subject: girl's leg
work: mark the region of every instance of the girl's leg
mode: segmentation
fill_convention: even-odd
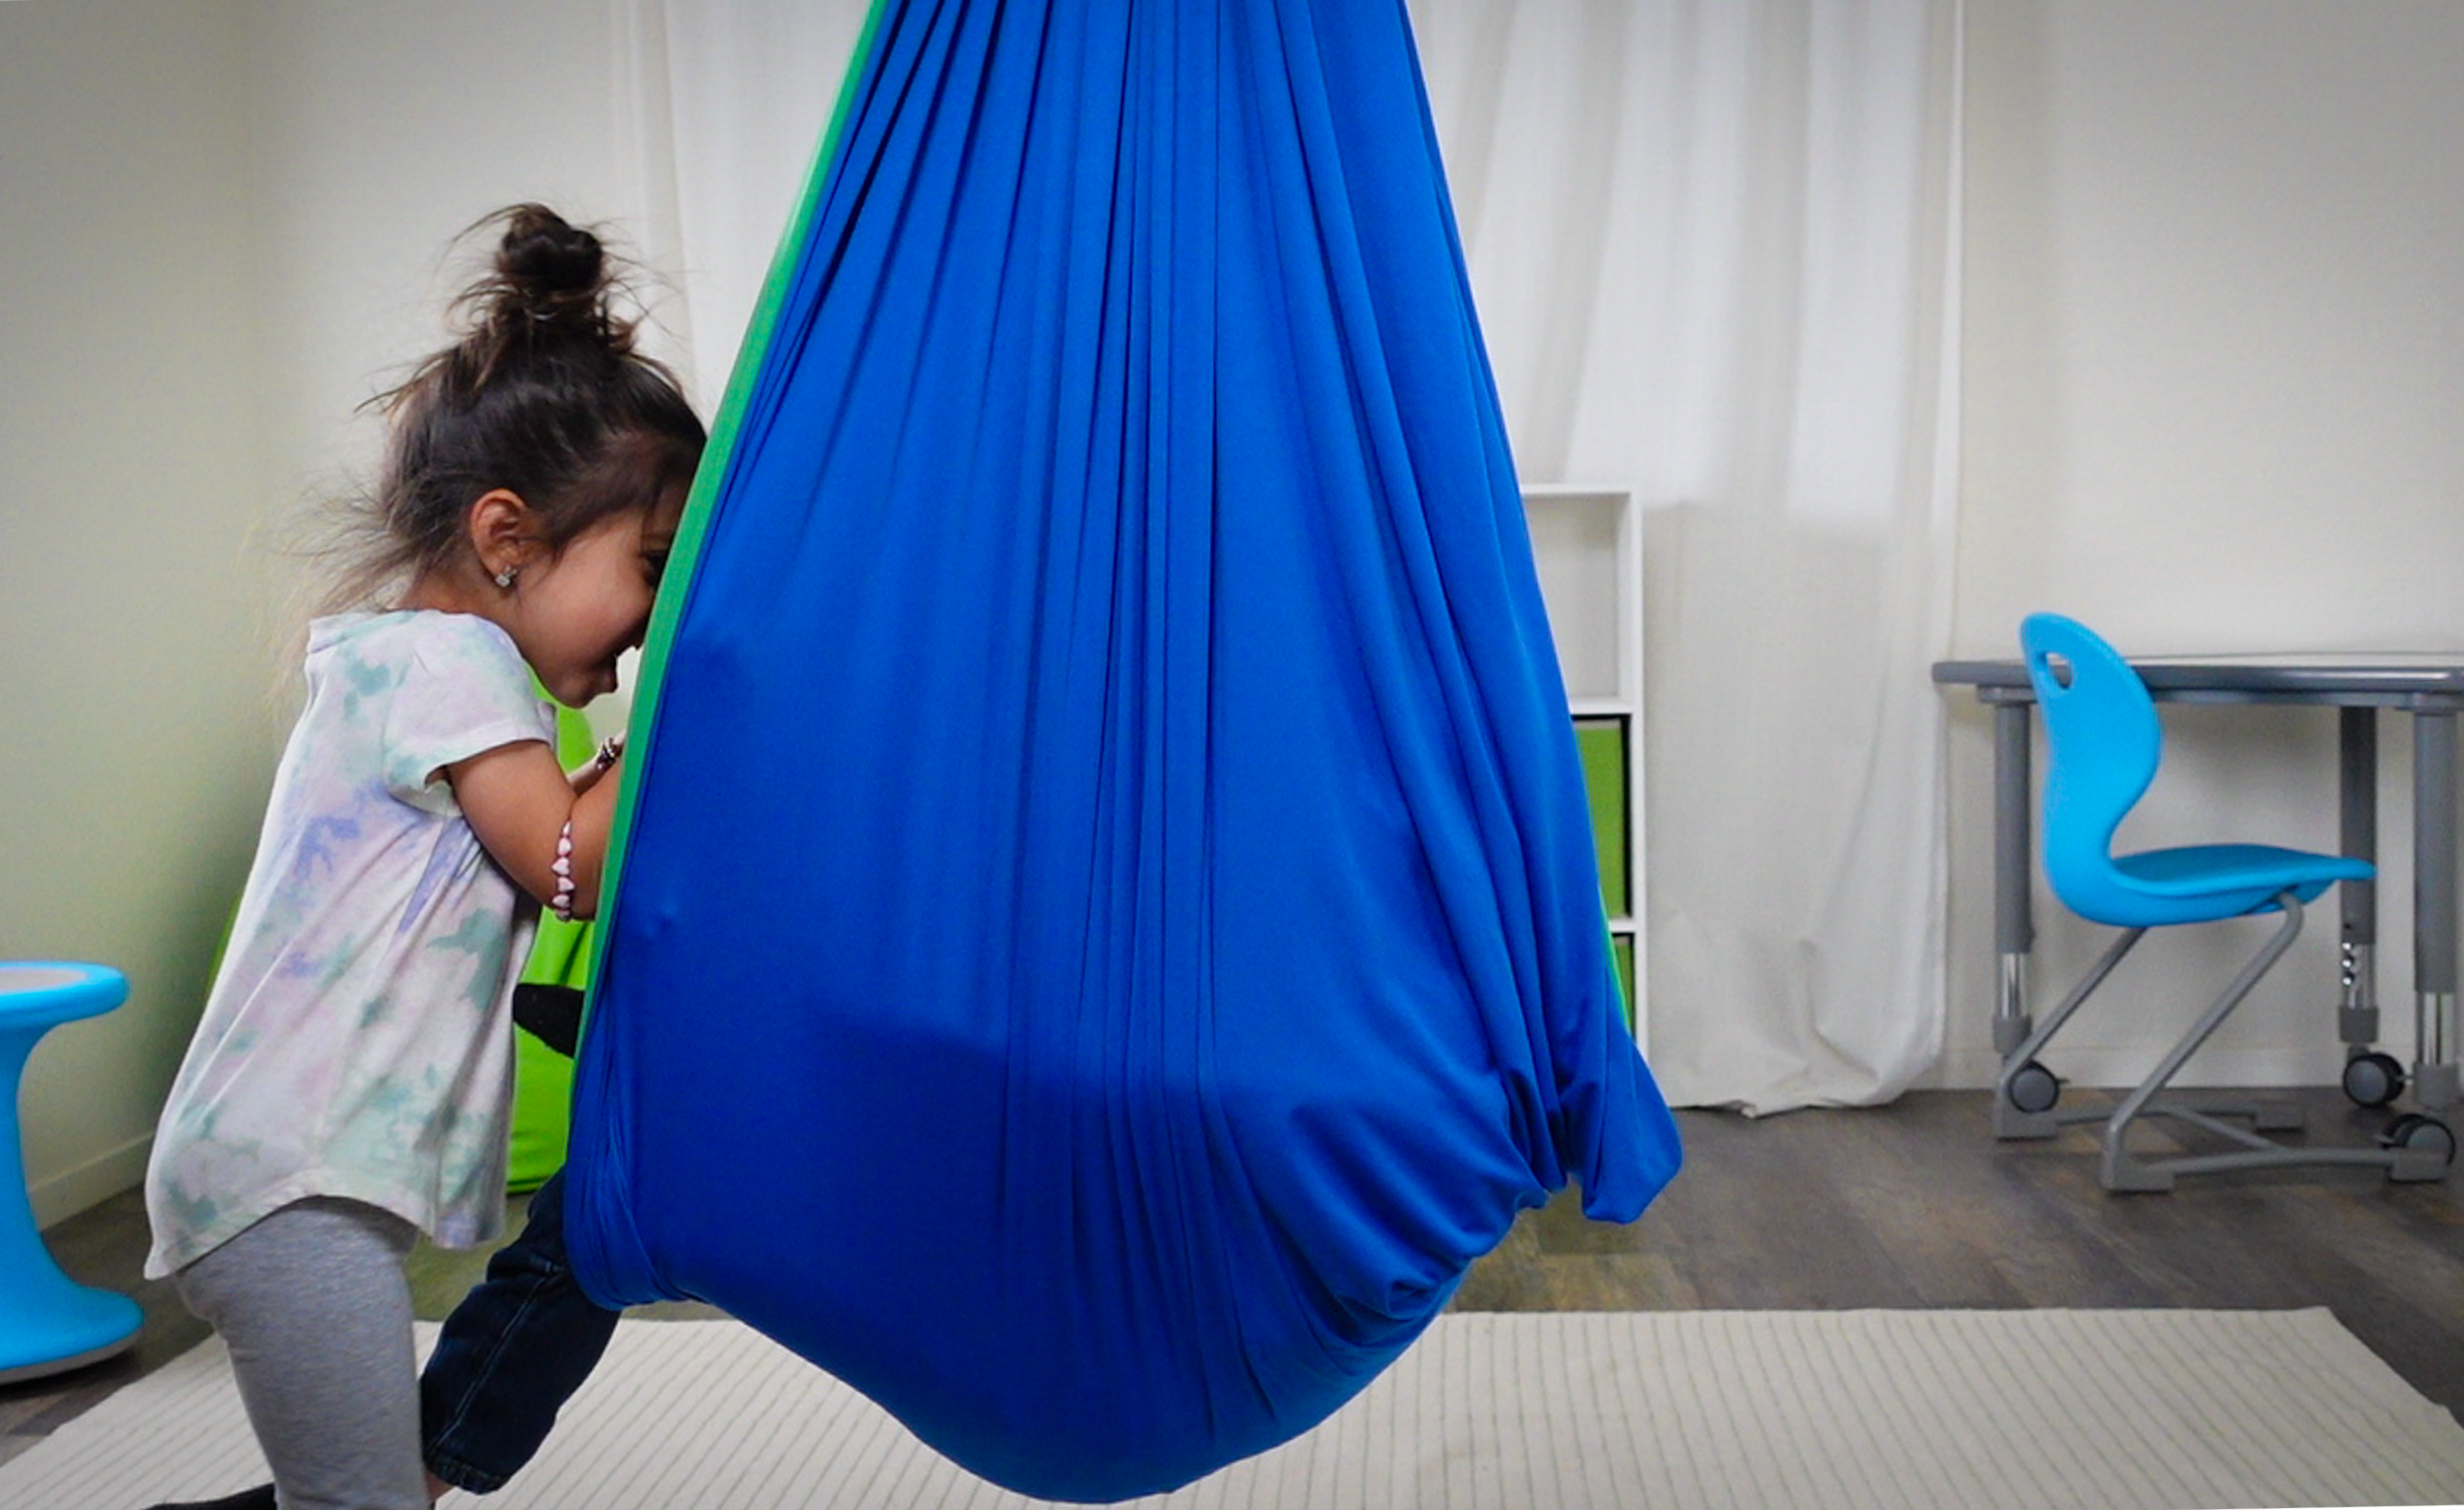
[[[483,1282],[472,1290],[448,1318],[420,1381],[427,1469],[438,1481],[481,1494],[494,1492],[530,1460],[549,1434],[561,1409],[598,1364],[619,1317],[590,1301],[571,1274],[563,1232],[561,1170],[533,1194],[521,1235],[491,1256]]]
[[[282,1510],[429,1510],[419,1453],[419,1413],[410,1299],[403,1265],[416,1234],[409,1223],[361,1202],[318,1198],[285,1207],[175,1276],[175,1284],[187,1305],[224,1338],[253,1431],[273,1469]]]

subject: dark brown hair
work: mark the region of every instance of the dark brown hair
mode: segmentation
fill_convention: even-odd
[[[402,384],[373,400],[389,424],[385,461],[374,494],[364,502],[363,540],[332,600],[335,606],[366,601],[393,584],[448,566],[464,546],[467,510],[483,494],[500,488],[519,496],[539,522],[545,545],[555,552],[605,518],[651,506],[673,486],[691,482],[707,434],[669,369],[635,350],[636,322],[617,307],[629,298],[621,264],[592,230],[574,226],[544,206],[524,203],[489,215],[464,234],[503,227],[491,270],[453,300],[457,340],[421,362]]]

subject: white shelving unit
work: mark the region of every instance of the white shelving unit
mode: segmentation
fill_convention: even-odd
[[[1523,494],[1544,598],[1591,788],[1610,931],[1626,983],[1635,1037],[1647,1048],[1647,974],[1641,919],[1645,917],[1642,695],[1643,585],[1640,522],[1630,489],[1576,485],[1526,485]]]

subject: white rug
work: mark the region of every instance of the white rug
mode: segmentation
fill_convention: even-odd
[[[2287,1312],[2090,1311],[1448,1315],[1388,1374],[1314,1433],[1140,1507],[1368,1510],[1583,1510],[1587,1507],[1938,1510],[2464,1503],[2464,1425],[2409,1388],[2322,1309]],[[538,1463],[487,1501],[451,1496],[447,1510],[1011,1510],[1037,1503],[982,1483],[934,1455],[863,1398],[737,1322],[629,1321]],[[211,1342],[127,1388],[0,1469],[0,1505],[16,1510],[136,1510],[161,1499],[218,1496],[265,1479],[218,1344]]]

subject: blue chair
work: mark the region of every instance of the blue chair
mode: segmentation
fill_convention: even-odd
[[[2101,1182],[2109,1190],[2168,1190],[2176,1175],[2287,1166],[2371,1165],[2398,1179],[2438,1180],[2454,1154],[2454,1139],[2442,1124],[2418,1118],[2376,1148],[2315,1148],[2284,1144],[2260,1134],[2299,1128],[2300,1113],[2243,1099],[2167,1096],[2173,1077],[2296,940],[2306,905],[2338,881],[2370,879],[2375,869],[2365,860],[2265,845],[2207,844],[2114,855],[2116,832],[2154,781],[2163,740],[2156,709],[2141,677],[2107,643],[2076,620],[2036,612],[2020,627],[2024,658],[2046,728],[2050,758],[2043,803],[2043,864],[2055,894],[2072,912],[2123,931],[2057,1009],[2004,1061],[1993,1100],[1994,1127],[2000,1137],[2049,1137],[2065,1123],[2103,1121]],[[2149,928],[2280,913],[2277,931],[2139,1086],[2109,1110],[2057,1111],[2060,1084],[2037,1058],[2048,1043]],[[2233,1151],[2154,1159],[2132,1152],[2127,1138],[2135,1121],[2149,1114],[2175,1118],[2241,1146]],[[2219,1119],[2249,1118],[2249,1127]]]
[[[62,1372],[108,1358],[134,1343],[143,1319],[140,1306],[125,1296],[78,1284],[59,1270],[40,1237],[23,1181],[17,1109],[22,1072],[33,1046],[52,1026],[110,1011],[125,999],[128,986],[120,971],[93,965],[0,962],[0,1385]]]

